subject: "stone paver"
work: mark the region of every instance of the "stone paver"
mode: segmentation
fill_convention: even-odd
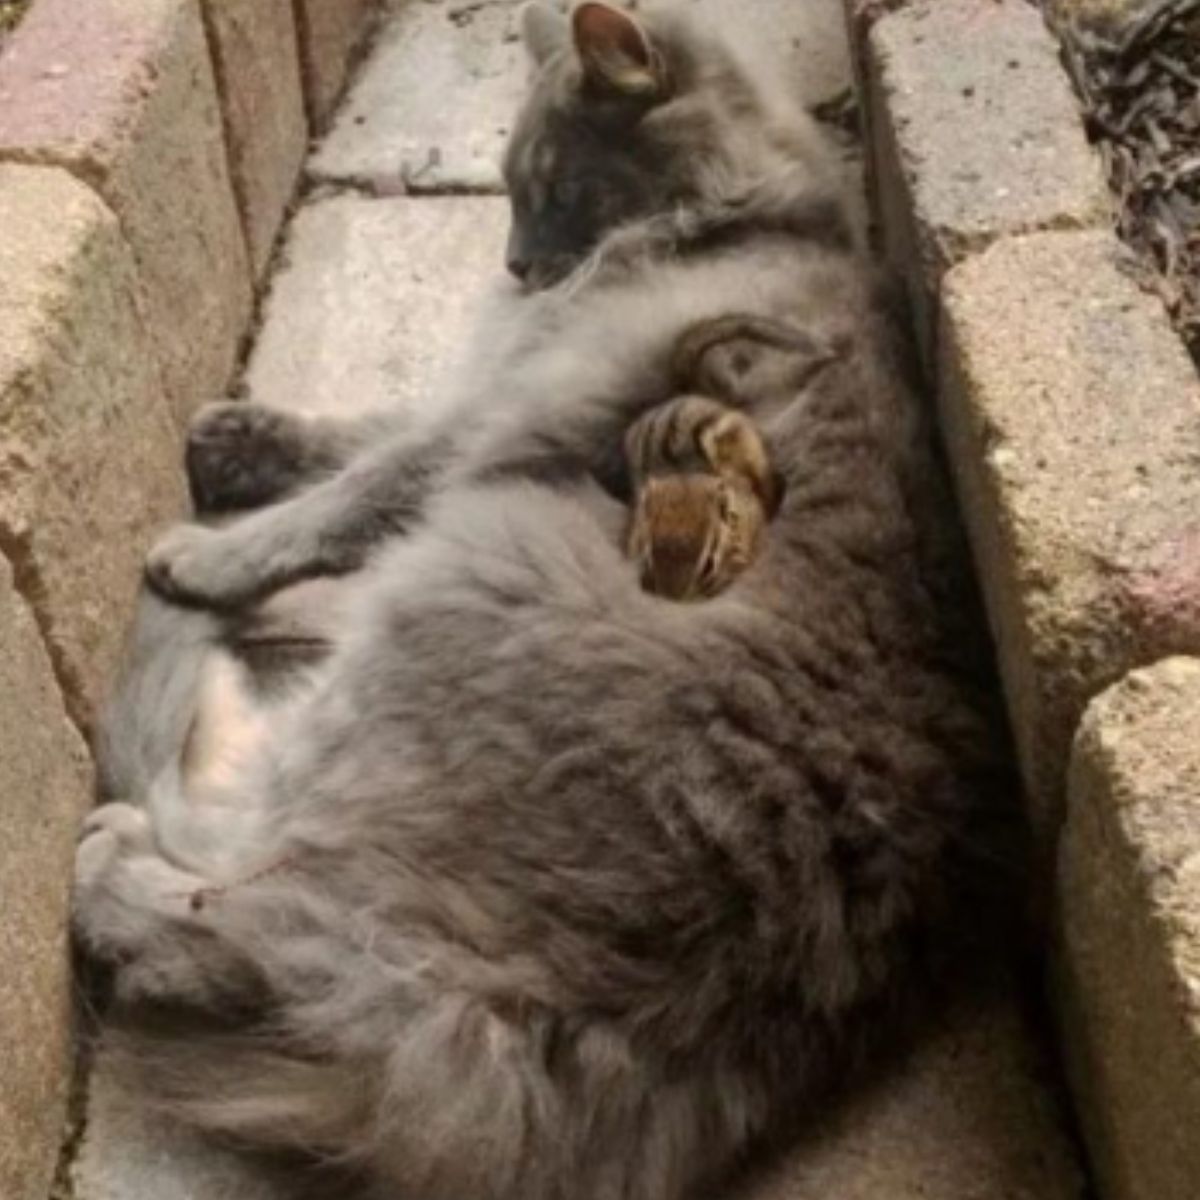
[[[294,221],[285,248],[286,263],[267,302],[263,327],[248,367],[248,395],[259,402],[311,412],[331,414],[384,408],[430,412],[469,330],[472,309],[494,280],[500,282],[508,216],[507,203],[498,197],[463,197],[374,199],[346,193],[307,205]]]
[[[1129,670],[1173,650],[1200,647],[1200,616],[1195,605],[1162,603],[1187,583],[1176,567],[1200,521],[1200,380],[1157,300],[1143,293],[1117,269],[1117,242],[1104,233],[1046,233],[1005,241],[953,270],[945,280],[940,375],[943,425],[980,571],[1033,814],[1048,848],[1061,819],[1064,776],[1071,738],[1088,699]]]
[[[38,0],[0,57],[0,159],[63,164],[97,188],[118,217],[136,259],[146,315],[174,411],[181,420],[201,402],[219,396],[227,385],[250,309],[251,291],[245,244],[229,178],[217,96],[198,4],[193,0]]]
[[[868,40],[867,84],[875,187],[887,256],[903,271],[912,300],[919,339],[927,360],[932,358],[939,281],[947,268],[1002,236],[1039,230],[1106,225],[1110,202],[1096,158],[1085,141],[1078,107],[1057,57],[1057,47],[1035,8],[1023,0],[919,0],[875,22]]]
[[[366,23],[375,0],[295,0],[304,82],[309,114],[313,128],[320,130],[324,127],[343,89],[353,55],[366,34]]]
[[[307,146],[308,134],[300,76],[299,55],[292,0],[205,0],[205,12],[221,101],[232,176],[255,278],[261,277],[296,183]]]
[[[0,1195],[7,1200],[45,1200],[63,1132],[70,1061],[70,971],[67,929],[68,892],[77,822],[91,799],[91,777],[85,747],[67,717],[35,621],[14,588],[12,567],[0,556],[0,911],[0,1064]]]
[[[1106,1200],[1195,1200],[1200,1183],[1200,875],[1200,661],[1176,657],[1131,675],[1090,705],[1075,745],[1070,782],[1070,809],[1061,851],[1059,976],[1064,1032],[1093,1159]]]
[[[448,190],[501,191],[500,163],[511,121],[523,91],[527,56],[517,37],[519,0],[451,0],[445,4],[416,3],[401,6],[383,32],[338,115],[332,132],[309,164],[314,178],[355,183],[386,193]],[[730,30],[740,47],[765,70],[785,72],[798,97],[813,104],[830,98],[849,85],[849,61],[837,3],[798,3],[788,0],[680,0],[714,31]]]
[[[60,168],[0,165],[0,467],[0,546],[13,562],[23,594],[34,603],[74,717],[86,725],[114,667],[143,556],[152,532],[182,511],[183,496],[178,443],[137,302],[134,264],[115,219],[91,190]]]
[[[331,133],[310,162],[309,169],[314,178],[358,183],[386,193],[441,190],[500,191],[499,159],[523,89],[526,54],[516,38],[518,0],[453,0],[443,4],[415,3],[401,6],[385,27],[338,114]]]

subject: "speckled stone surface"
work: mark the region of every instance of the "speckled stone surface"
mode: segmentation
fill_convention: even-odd
[[[171,420],[138,304],[135,267],[114,216],[87,187],[62,169],[0,164],[0,415],[0,547],[14,563],[23,592],[33,602],[73,715],[83,724],[90,722],[114,668],[145,551],[153,534],[182,511],[184,499],[178,435]]]
[[[70,967],[67,928],[68,892],[77,823],[91,796],[90,768],[84,746],[67,716],[34,618],[15,590],[11,566],[0,556],[0,914],[0,1058],[3,1081],[0,1090],[0,1194],[7,1200],[45,1200],[62,1139],[70,1064]]]
[[[1119,246],[1109,233],[1042,233],[1006,240],[951,271],[944,284],[939,376],[943,425],[982,580],[1035,822],[1049,847],[1062,818],[1064,778],[1071,739],[1087,701],[1130,669],[1173,651],[1200,649],[1200,608],[1163,601],[1173,594],[1200,594],[1200,574],[1189,572],[1187,551],[1200,527],[1200,379],[1157,299],[1144,293],[1118,269]]]
[[[1129,676],[1090,705],[1075,745],[1070,781],[1070,810],[1061,852],[1059,976],[1063,1037],[1068,1046],[1086,1131],[1103,1194],[1112,1200],[1194,1200],[1200,1173],[1200,920],[1200,660],[1175,657]]]
[[[200,403],[221,394],[229,381],[239,342],[250,314],[251,288],[245,241],[228,172],[220,111],[199,5],[191,0],[38,0],[0,56],[0,160],[63,165],[96,189],[117,216],[136,262],[144,313],[173,410],[180,422]]]
[[[876,20],[869,35],[867,73],[877,199],[888,256],[901,269],[909,286],[919,339],[928,359],[933,354],[938,284],[948,267],[1004,236],[1046,229],[1081,228],[1106,225],[1110,202],[1098,163],[1085,138],[1078,106],[1057,57],[1057,47],[1036,9],[1024,0],[918,0]]]

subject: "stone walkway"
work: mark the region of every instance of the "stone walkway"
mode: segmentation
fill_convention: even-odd
[[[470,321],[472,304],[501,268],[507,214],[496,163],[523,79],[522,53],[513,33],[514,0],[395,0],[327,139],[313,153],[307,174],[312,185],[288,233],[243,384],[246,395],[261,402],[315,412],[400,404],[416,421],[428,419]],[[843,1109],[821,1117],[809,1138],[771,1172],[742,1191],[739,1200],[1075,1200],[1083,1191],[1045,1076],[1045,1067],[1011,995],[964,1003],[906,1066]],[[72,1175],[76,1200],[288,1200],[238,1160],[201,1146],[130,1108],[109,1087],[102,1059],[91,1083],[86,1128]],[[850,84],[840,0],[688,0],[712,20],[730,22],[739,38],[760,38],[786,53],[796,87],[810,104],[830,99]]]

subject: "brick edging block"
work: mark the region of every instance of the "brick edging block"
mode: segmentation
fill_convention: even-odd
[[[50,1188],[64,1125],[71,1056],[71,980],[68,941],[69,888],[77,825],[92,796],[92,774],[85,747],[68,719],[33,617],[15,590],[11,565],[0,555],[0,795],[4,796],[0,833],[0,1051],[0,1194],[7,1200],[44,1200]]]
[[[293,0],[202,0],[223,114],[231,175],[238,202],[255,279],[262,279],[277,235],[298,181],[308,141],[308,133],[301,82],[299,43],[294,20]]]
[[[1087,701],[1133,668],[1168,654],[1200,649],[1200,379],[1157,299],[1143,293],[1117,267],[1121,249],[1111,233],[1064,232],[1007,239],[950,271],[943,284],[938,389],[944,435],[981,577],[1034,820],[1048,848],[1062,819],[1064,777],[1071,740]]]
[[[1070,772],[1070,809],[1060,853],[1059,923],[1056,965],[1063,1035],[1093,1161],[1107,1200],[1194,1200],[1200,1179],[1200,870],[1200,740],[1200,660],[1175,657],[1129,676],[1090,705],[1076,741]]]
[[[887,255],[905,279],[913,306],[919,343],[927,363],[933,361],[939,283],[946,270],[1000,238],[1038,230],[1096,227],[1107,224],[1111,205],[1097,159],[1085,140],[1079,109],[1058,60],[1056,44],[1036,10],[1025,0],[918,0],[876,19],[864,36],[861,0],[847,0],[851,29],[866,61],[858,63],[859,77],[865,87],[874,201]]]
[[[38,0],[0,56],[0,160],[62,165],[94,186],[117,216],[137,262],[145,314],[174,413],[181,423],[200,402],[221,396],[229,381],[239,343],[250,317],[251,289],[245,242],[230,183],[217,94],[197,0]]]
[[[0,546],[15,567],[21,591],[34,608],[73,717],[87,727],[119,654],[127,610],[137,586],[142,558],[152,532],[183,510],[184,494],[177,433],[167,407],[138,301],[135,266],[113,215],[88,187],[60,168],[0,164],[0,382]]]

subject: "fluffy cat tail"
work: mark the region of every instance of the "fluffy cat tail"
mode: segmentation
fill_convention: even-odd
[[[345,1149],[363,1142],[362,1130],[369,1125],[370,1079],[347,1065],[297,1057],[270,1034],[249,1028],[209,1027],[209,1017],[196,1022],[179,1014],[152,1014],[140,1006],[134,1011],[114,1015],[105,1035],[104,1052],[111,1079],[141,1107],[215,1141],[255,1156],[286,1172],[287,1196],[305,1200],[359,1200],[354,1184],[355,1166]],[[336,1174],[337,1190],[327,1190]]]

